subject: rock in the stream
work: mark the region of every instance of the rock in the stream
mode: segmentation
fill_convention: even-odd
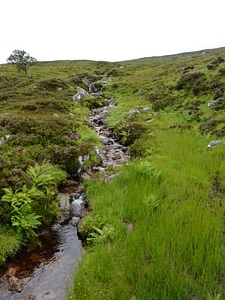
[[[8,269],[7,270],[5,274],[6,276],[11,277],[15,275],[17,271],[17,269],[12,267],[11,267]]]
[[[77,226],[80,220],[80,218],[78,217],[73,217],[70,222],[71,225],[76,226]]]
[[[24,285],[24,281],[21,279],[16,278],[18,277],[12,276],[8,278],[8,290],[10,291],[17,292],[21,292],[23,289]]]
[[[90,180],[91,178],[91,176],[86,172],[81,174],[81,178],[84,180]]]

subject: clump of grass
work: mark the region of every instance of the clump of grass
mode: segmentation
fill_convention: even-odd
[[[133,297],[139,299],[206,299],[207,295],[217,295],[224,291],[221,281],[224,270],[223,262],[224,258],[222,233],[224,228],[223,219],[223,203],[211,200],[210,193],[212,179],[215,175],[215,170],[221,170],[221,152],[209,152],[206,139],[195,132],[172,130],[166,131],[157,131],[156,137],[157,143],[161,152],[156,155],[152,155],[140,161],[134,161],[129,165],[123,168],[122,174],[110,182],[88,183],[88,198],[93,209],[88,217],[92,218],[92,213],[98,212],[99,222],[108,222],[117,231],[112,240],[108,241],[103,239],[99,242],[92,244],[92,251],[84,257],[74,280],[74,289],[71,293],[77,298],[81,298],[85,295],[90,299],[102,297],[106,299],[129,299]],[[224,182],[223,175],[219,179]]]
[[[6,261],[7,257],[14,255],[21,247],[21,236],[10,228],[1,226],[0,231],[0,265],[3,265]]]

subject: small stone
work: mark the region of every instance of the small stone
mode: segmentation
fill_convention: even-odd
[[[133,231],[133,224],[128,224],[127,228],[128,228],[129,231]]]
[[[154,121],[154,119],[150,119],[145,122],[150,123]]]
[[[146,107],[141,109],[144,111],[150,111],[150,108],[148,107]]]
[[[29,258],[34,262],[36,262],[40,261],[40,255],[36,253],[32,253]]]
[[[208,148],[212,148],[222,143],[222,141],[220,140],[213,140],[215,141],[211,141],[208,145]]]
[[[23,290],[24,285],[24,281],[15,277],[16,276],[13,276],[9,278],[8,281],[8,289],[9,291],[20,292]]]
[[[80,220],[80,218],[78,217],[73,217],[70,222],[71,225],[76,226],[77,226]]]
[[[87,173],[83,173],[81,176],[82,179],[89,180],[91,179],[90,175]]]
[[[131,109],[129,112],[129,114],[140,114],[140,113],[139,109],[133,108],[135,109]]]
[[[5,275],[9,277],[11,277],[15,275],[17,270],[16,269],[16,268],[11,267],[6,271]]]

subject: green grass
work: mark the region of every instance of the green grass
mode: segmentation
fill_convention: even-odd
[[[106,122],[118,139],[131,148],[131,162],[118,170],[119,174],[113,180],[105,182],[100,179],[85,183],[91,211],[83,221],[80,230],[87,238],[86,252],[73,279],[75,285],[68,293],[68,299],[153,300],[197,300],[225,298],[224,281],[224,211],[225,175],[223,162],[225,158],[225,146],[220,145],[212,149],[206,147],[211,140],[225,139],[224,97],[225,79],[222,71],[225,67],[224,61],[215,70],[209,70],[206,66],[224,53],[224,48],[209,50],[203,55],[202,51],[169,56],[148,58],[117,63],[78,61],[39,62],[29,69],[33,79],[29,81],[21,74],[17,74],[14,65],[0,65],[0,106],[1,136],[11,134],[11,139],[0,147],[0,167],[4,176],[0,177],[1,188],[5,186],[5,177],[13,187],[18,183],[12,175],[19,168],[21,175],[33,161],[42,162],[44,158],[50,159],[53,152],[55,162],[68,170],[77,168],[76,160],[78,155],[90,154],[90,160],[85,167],[87,168],[98,163],[94,149],[99,143],[99,137],[85,124],[91,103],[83,103],[71,100],[78,86],[85,87],[83,80],[94,81],[103,78],[111,78],[103,90],[103,98],[115,100],[116,106],[111,109]],[[3,231],[0,236],[0,246],[1,260],[17,251],[20,243],[13,233]],[[221,93],[223,101],[219,107],[208,107],[208,103]],[[186,66],[193,66],[185,78],[182,69]],[[195,73],[200,74],[203,79],[196,84]],[[133,109],[139,109],[139,114],[129,113]],[[66,152],[71,159],[65,162]],[[4,246],[9,234],[9,245]],[[183,83],[183,89],[179,88],[179,83]],[[20,183],[27,181],[25,176]],[[64,88],[58,92],[58,87]],[[146,106],[149,110],[143,111]]]
[[[223,232],[224,224],[223,217],[224,203],[218,199],[211,199],[212,179],[216,172],[220,170],[221,153],[211,152],[206,148],[205,139],[193,134],[176,132],[158,133],[158,138],[161,144],[160,148],[165,150],[163,154],[151,157],[147,160],[135,161],[124,168],[121,175],[115,178],[114,182],[102,183],[90,183],[88,187],[89,194],[88,198],[91,203],[93,210],[88,217],[94,220],[98,219],[96,226],[101,223],[110,225],[117,234],[111,239],[96,239],[90,251],[84,256],[74,281],[75,285],[69,299],[130,299],[134,297],[138,299],[206,299],[207,294],[214,296],[221,293],[224,297],[224,287],[220,281],[224,271]],[[133,225],[133,231],[128,230],[129,223]]]
[[[21,236],[14,231],[12,229],[8,228],[1,227],[0,232],[0,266],[3,265],[8,257],[14,255],[21,247]]]

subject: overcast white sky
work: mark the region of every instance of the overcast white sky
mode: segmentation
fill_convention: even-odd
[[[71,60],[82,59],[116,61],[127,60],[137,58],[155,56],[221,47],[225,46],[225,19],[224,15],[225,1],[219,0],[99,0],[0,0],[0,63],[5,63],[7,58],[15,49],[24,50],[39,61],[48,60],[62,60],[67,59]]]

